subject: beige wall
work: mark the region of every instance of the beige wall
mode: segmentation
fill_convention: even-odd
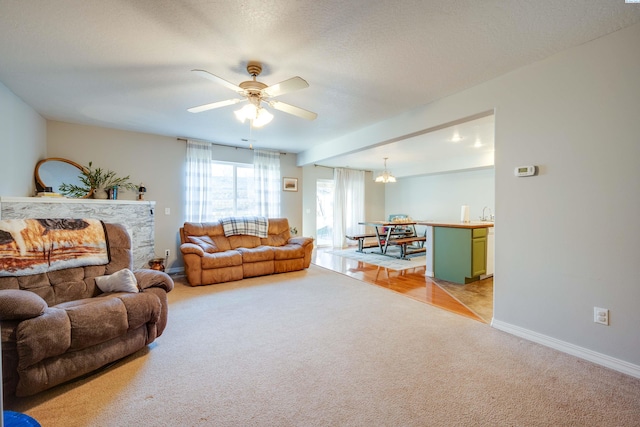
[[[415,219],[421,219],[448,222],[455,222],[460,220],[461,205],[468,205],[470,209],[470,219],[476,221],[480,219],[484,207],[489,208],[485,211],[485,215],[495,214],[495,168],[487,168],[478,170],[462,171],[440,174],[402,178],[386,192],[386,203],[388,214],[399,213],[406,213]]]
[[[155,247],[156,255],[163,257],[165,249],[169,249],[171,254],[169,258],[168,267],[174,271],[183,267],[182,259],[179,252],[179,242],[178,231],[184,222],[184,163],[186,152],[186,143],[176,138],[114,129],[51,121],[47,123],[47,142],[48,156],[66,158],[83,165],[92,162],[94,167],[114,170],[119,176],[129,175],[133,183],[144,183],[147,191],[144,199],[156,202],[155,219]],[[302,191],[281,193],[282,216],[288,218],[292,226],[302,229]],[[253,150],[214,146],[214,156],[216,160],[251,164],[253,160]],[[282,176],[299,178],[299,188],[303,188],[301,168],[296,165],[296,156],[292,154],[281,155],[281,172]],[[118,199],[136,199],[136,193],[123,191],[119,194]],[[169,214],[164,213],[168,208]]]
[[[0,82],[0,153],[3,161],[0,170],[0,196],[11,196],[24,197],[33,196],[35,191],[34,174],[35,166],[38,161],[46,157],[46,121],[34,110],[20,99]]]

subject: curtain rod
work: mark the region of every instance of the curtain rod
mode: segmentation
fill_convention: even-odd
[[[346,169],[351,170],[369,172],[373,172],[369,170],[356,169],[352,168],[338,167],[333,167],[316,164],[313,164],[314,167],[320,167],[332,169]]]
[[[192,140],[194,141],[208,143],[212,145],[217,146],[229,148],[248,150],[252,151],[255,150],[253,147],[248,148],[246,147],[242,147],[234,146],[207,141],[199,140]],[[185,138],[178,137],[177,140],[186,142],[189,141]],[[279,152],[279,154],[283,155],[287,155],[287,153],[285,152]],[[277,151],[275,150],[265,150],[268,151]]]

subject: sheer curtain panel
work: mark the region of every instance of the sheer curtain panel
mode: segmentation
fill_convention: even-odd
[[[186,221],[193,222],[206,222],[214,220],[213,215],[212,187],[213,183],[212,174],[213,144],[187,140],[186,167]]]
[[[349,169],[335,168],[334,173],[335,190],[334,193],[334,202],[333,247],[345,247],[347,243],[345,236],[349,235],[362,233],[364,227],[357,223],[364,221],[364,207],[365,175],[364,171],[360,171]]]
[[[280,217],[280,154],[277,152],[262,150],[254,150],[254,173],[256,200],[256,207],[257,215],[275,218]]]

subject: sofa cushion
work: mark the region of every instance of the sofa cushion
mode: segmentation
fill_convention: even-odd
[[[96,298],[97,300],[111,297],[119,299],[123,304],[126,310],[128,327],[129,330],[135,329],[147,323],[155,323],[159,320],[162,307],[159,297],[152,292],[144,292],[136,294],[126,293],[121,293],[117,295],[103,295]]]
[[[299,245],[292,245],[290,244],[285,246],[279,247],[275,247],[273,248],[276,260],[284,260],[298,258],[304,258],[305,254],[305,251],[303,247]]]
[[[228,239],[232,249],[245,248],[254,248],[261,245],[261,238],[256,236],[242,235],[236,235],[232,236],[229,236]]]
[[[275,235],[270,235],[266,238],[262,238],[261,240],[261,244],[267,246],[278,247],[283,246],[287,244],[287,240],[284,236],[284,235],[277,234]]]
[[[290,233],[289,223],[287,218],[274,218],[269,220],[269,224],[268,237],[261,239],[261,244],[269,246],[283,246],[287,243],[291,236]]]
[[[201,261],[201,265],[203,269],[211,269],[216,268],[238,266],[242,264],[242,256],[239,251],[233,250],[228,251],[213,253],[205,253]]]
[[[214,236],[204,235],[202,236],[187,236],[188,241],[197,245],[201,247],[205,252],[212,253],[220,252],[230,250],[231,246],[227,238],[223,236]]]
[[[16,330],[16,347],[18,355],[18,369],[24,369],[46,358],[60,355],[64,353],[69,349],[71,342],[71,325],[69,319],[64,310],[50,307],[46,309],[44,314],[40,316],[20,322]]]
[[[188,241],[197,245],[201,247],[205,252],[210,253],[214,253],[219,251],[217,246],[213,240],[207,235],[202,236],[187,236]]]
[[[213,238],[217,236],[224,236],[224,231],[222,225],[217,221],[213,222],[198,223],[188,222],[185,223],[183,228],[186,236],[202,236],[207,235]]]
[[[236,250],[242,254],[243,263],[249,263],[265,261],[270,261],[274,259],[274,252],[272,247],[266,246],[259,246],[255,248],[239,248]]]
[[[65,310],[71,324],[71,343],[70,350],[76,350],[86,348],[109,340],[125,334],[128,329],[128,317],[126,308],[122,301],[112,294],[105,298],[93,298],[68,302],[55,306]]]
[[[135,293],[139,292],[136,278],[132,271],[128,269],[123,269],[110,275],[101,276],[95,277],[96,284],[102,292],[131,292]]]
[[[32,318],[42,315],[47,307],[47,303],[39,296],[32,292],[14,289],[8,289],[6,290],[0,290],[0,320],[19,320]]]
[[[30,276],[23,276],[18,278],[19,288],[35,293],[45,300],[49,306],[53,306],[57,304],[68,300],[85,298],[93,296],[94,292],[93,288],[88,287],[84,281],[84,268],[78,267],[47,273],[37,274]],[[104,274],[104,267],[101,267],[102,274]]]

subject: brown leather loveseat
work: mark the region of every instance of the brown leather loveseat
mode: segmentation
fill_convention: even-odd
[[[65,268],[36,274],[12,276],[13,259],[5,253],[22,242],[13,239],[8,232],[0,232],[0,260],[4,266],[0,280],[0,324],[2,331],[2,372],[4,392],[8,395],[28,396],[86,374],[142,349],[162,334],[167,322],[168,307],[167,294],[174,286],[172,279],[163,272],[144,269],[134,271],[130,237],[125,228],[118,224],[104,224],[103,233],[110,253],[106,264]],[[124,282],[128,288],[126,292],[117,291]],[[41,235],[52,234],[51,230],[45,230]],[[107,286],[111,286],[106,293],[100,290]],[[14,232],[15,239],[21,240],[20,236]]]
[[[313,248],[313,239],[309,237],[291,237],[288,218],[268,218],[267,238],[244,234],[226,235],[222,220],[205,223],[186,222],[180,230],[181,250],[183,255],[187,280],[192,286],[205,285],[237,280],[250,277],[301,270],[309,267]]]

